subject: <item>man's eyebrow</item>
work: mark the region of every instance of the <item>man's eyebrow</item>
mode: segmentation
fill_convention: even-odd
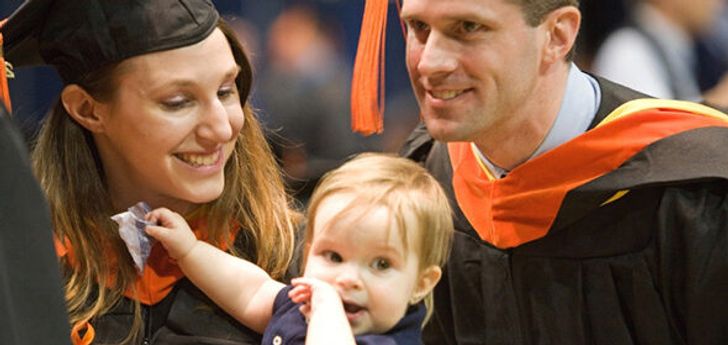
[[[470,22],[487,23],[493,20],[493,19],[486,16],[478,15],[471,13],[464,13],[460,14],[448,14],[442,15],[437,17],[437,21],[450,23],[457,22]],[[403,12],[400,17],[401,21],[408,22],[413,20],[426,22],[416,15],[408,14]]]

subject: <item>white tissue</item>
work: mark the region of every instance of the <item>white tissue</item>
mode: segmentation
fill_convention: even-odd
[[[153,239],[148,236],[145,231],[146,224],[153,224],[144,219],[143,217],[152,209],[144,202],[140,202],[129,208],[128,211],[117,214],[110,218],[119,224],[119,232],[120,236],[126,244],[128,250],[131,255],[139,275],[143,272],[144,267],[151,250]]]

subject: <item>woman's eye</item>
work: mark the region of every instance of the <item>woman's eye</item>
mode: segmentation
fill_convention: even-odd
[[[226,99],[231,97],[237,95],[237,90],[236,86],[225,86],[218,90],[217,94],[220,99]]]
[[[389,260],[382,258],[378,258],[372,263],[372,267],[376,270],[382,271],[390,268],[391,264]]]
[[[323,253],[324,258],[328,261],[336,263],[339,263],[343,261],[342,257],[337,253],[332,251],[327,251]]]
[[[191,103],[191,100],[186,97],[174,97],[169,99],[168,99],[161,102],[162,105],[166,110],[173,111],[181,109],[187,106]]]

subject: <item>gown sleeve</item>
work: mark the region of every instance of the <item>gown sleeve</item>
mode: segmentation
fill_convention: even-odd
[[[655,238],[657,252],[655,256],[656,275],[666,312],[687,344],[716,344],[728,342],[728,185],[724,181],[710,184],[702,184],[689,187],[667,189],[663,198],[657,215],[660,226]]]

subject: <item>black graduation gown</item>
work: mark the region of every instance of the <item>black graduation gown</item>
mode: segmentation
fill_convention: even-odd
[[[130,344],[173,345],[255,345],[260,344],[261,336],[238,322],[218,307],[187,279],[183,279],[175,284],[175,288],[161,301],[151,306],[142,306],[143,328],[141,336],[133,340]],[[110,312],[91,321],[96,334],[94,340],[94,344],[117,344],[128,335],[133,319],[133,302],[127,298],[123,298],[121,302]]]
[[[410,137],[400,153],[423,164],[436,176],[450,196],[456,213],[454,246],[442,279],[435,290],[435,312],[424,333],[425,344],[728,344],[728,197],[728,129],[714,127],[695,129],[669,137],[647,147],[617,169],[571,191],[567,194],[546,237],[508,249],[499,249],[480,239],[455,202],[452,183],[452,171],[446,145],[433,141],[421,124]],[[643,95],[599,78],[602,91],[602,103],[592,127],[619,105]],[[610,195],[625,188],[631,191],[614,202],[600,206]]]
[[[53,250],[52,231],[48,207],[41,191],[31,171],[24,142],[19,132],[8,117],[4,107],[0,104],[0,166],[0,344],[14,345],[33,344],[70,344],[70,330],[63,297],[59,265]]]

